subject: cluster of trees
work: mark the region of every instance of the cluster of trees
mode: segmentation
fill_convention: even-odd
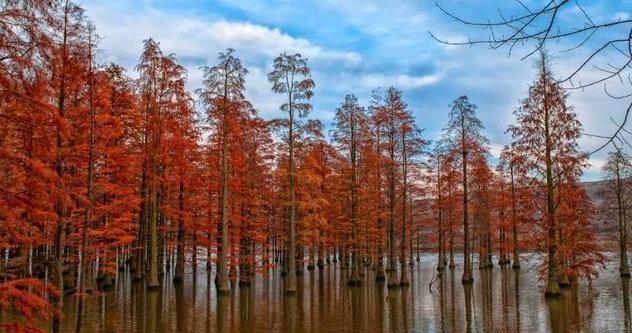
[[[94,59],[97,36],[81,7],[67,0],[59,3],[37,0],[3,2],[0,11],[0,176],[0,308],[18,313],[17,321],[0,324],[11,331],[35,330],[37,317],[52,321],[52,330],[58,333],[65,294],[78,295],[77,331],[81,330],[84,295],[96,289],[113,287],[116,271],[128,269],[135,280],[145,280],[148,289],[158,289],[168,276],[175,284],[185,281],[185,267],[214,270],[218,294],[230,294],[231,277],[247,286],[256,272],[264,274],[277,265],[286,276],[283,287],[289,295],[297,291],[296,274],[339,261],[350,285],[361,284],[369,266],[375,271],[375,278],[391,288],[409,284],[414,255],[431,246],[439,251],[438,270],[455,266],[455,251],[463,250],[463,282],[471,283],[474,252],[481,268],[492,267],[492,255],[497,252],[500,264],[519,268],[520,247],[546,251],[547,295],[559,294],[559,285],[576,277],[596,275],[595,264],[603,261],[589,223],[593,208],[578,180],[587,158],[576,146],[581,126],[566,102],[566,94],[554,81],[544,58],[537,78],[516,113],[517,123],[508,130],[514,141],[504,149],[496,168],[491,167],[488,143],[474,105],[465,95],[451,102],[447,126],[431,153],[399,89],[376,90],[368,106],[362,106],[354,95],[347,95],[338,107],[330,133],[320,121],[308,118],[314,86],[307,59],[298,54],[282,54],[274,60],[268,76],[272,91],[284,97],[279,119],[263,120],[245,95],[246,69],[232,48],[220,54],[215,65],[203,68],[204,84],[193,93],[186,90],[186,71],[175,56],[164,54],[155,40],[145,40],[134,80],[117,64],[97,64]],[[424,225],[436,231],[426,238]]]
[[[118,270],[128,269],[135,280],[144,280],[148,289],[158,289],[166,276],[181,284],[187,264],[194,270],[204,261],[209,271],[216,267],[216,284],[219,294],[230,293],[230,278],[239,276],[240,284],[249,284],[252,275],[280,262],[286,275],[285,292],[296,293],[296,277],[303,269],[303,258],[308,258],[308,269],[339,259],[351,269],[349,284],[360,284],[365,264],[374,263],[385,276],[381,258],[389,253],[389,286],[410,283],[406,266],[417,230],[411,214],[420,154],[425,142],[397,88],[377,92],[369,108],[361,107],[354,95],[347,95],[337,110],[330,143],[321,122],[308,119],[313,86],[307,61],[299,54],[282,54],[275,60],[268,76],[272,90],[288,100],[280,106],[282,118],[267,121],[260,118],[255,107],[245,98],[245,79],[248,72],[232,49],[220,54],[215,65],[203,68],[204,85],[193,93],[186,90],[186,71],[175,56],[164,54],[156,40],[145,40],[134,80],[117,64],[97,64],[94,59],[97,35],[81,7],[71,2],[31,1],[5,1],[0,17],[0,130],[3,134],[0,145],[0,250],[2,254],[0,307],[16,313],[16,321],[1,325],[11,331],[35,329],[37,319],[52,320],[52,331],[59,332],[62,306],[71,294],[78,296],[77,332],[82,328],[83,296],[99,288],[111,288]],[[401,280],[395,265],[401,261]]]
[[[547,280],[546,295],[553,296],[560,294],[560,285],[567,286],[578,277],[594,278],[597,274],[597,269],[604,261],[591,222],[595,209],[586,191],[578,182],[589,156],[579,150],[577,140],[581,134],[581,125],[572,109],[566,103],[567,94],[556,82],[549,67],[546,55],[542,53],[537,78],[530,86],[528,93],[514,113],[517,121],[507,129],[513,141],[502,149],[497,166],[493,170],[488,161],[489,149],[487,140],[482,134],[482,124],[475,114],[477,107],[464,96],[458,98],[452,103],[448,124],[441,139],[435,144],[429,165],[428,179],[433,197],[433,219],[436,223],[438,238],[438,270],[442,271],[446,265],[454,267],[455,243],[462,239],[463,263],[463,283],[472,282],[472,255],[477,250],[479,268],[492,267],[492,253],[497,253],[499,265],[509,265],[513,259],[512,268],[520,269],[520,249],[538,250],[546,254],[542,271]]]
[[[618,227],[619,259],[619,269],[621,277],[629,278],[630,274],[627,251],[628,249],[628,223],[630,208],[629,210],[630,181],[632,181],[632,159],[626,151],[618,144],[614,143],[614,150],[609,153],[606,162],[602,167],[605,177],[609,182],[606,189],[603,193],[605,198],[603,207],[601,207],[606,218],[617,221]],[[622,141],[616,140],[612,142]]]

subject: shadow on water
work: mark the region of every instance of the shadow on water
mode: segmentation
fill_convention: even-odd
[[[464,301],[466,326],[466,330],[465,331],[469,333],[473,331],[473,325],[476,325],[473,321],[473,316],[472,291],[473,287],[472,284],[463,284]]]
[[[623,308],[624,325],[625,333],[629,333],[632,332],[632,327],[630,309],[629,286],[630,277],[621,277],[622,294]]]
[[[521,271],[505,267],[476,270],[474,284],[462,285],[460,277],[460,258],[456,258],[457,269],[446,268],[439,277],[436,272],[436,255],[421,255],[420,262],[410,268],[411,285],[398,288],[386,288],[386,283],[375,283],[375,271],[366,266],[361,286],[346,287],[347,268],[342,268],[340,262],[305,270],[298,277],[298,293],[292,296],[285,296],[283,287],[284,279],[278,270],[259,271],[248,286],[241,286],[233,280],[231,295],[218,297],[215,290],[214,275],[205,270],[187,271],[182,284],[174,285],[165,275],[161,291],[148,292],[143,282],[133,282],[129,272],[120,272],[113,291],[93,295],[87,299],[83,332],[134,332],[138,333],[209,332],[421,332],[632,332],[632,322],[629,292],[629,279],[621,279],[614,264],[610,264],[593,283],[580,282],[564,290],[560,298],[547,300],[542,296],[542,284],[538,279],[538,258],[525,259]],[[65,317],[62,326],[64,332],[74,331],[76,302],[67,302],[64,309]]]
[[[520,321],[521,312],[520,303],[520,270],[513,270],[514,280],[513,290],[514,292],[514,298],[515,320],[514,331],[518,333],[521,331],[520,326],[521,328]]]

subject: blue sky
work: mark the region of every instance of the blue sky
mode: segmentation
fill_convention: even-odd
[[[326,124],[331,122],[335,109],[348,93],[355,93],[363,104],[367,104],[373,88],[393,86],[399,88],[427,138],[433,140],[440,132],[447,120],[448,105],[455,97],[465,94],[477,105],[494,155],[510,140],[503,132],[513,120],[512,113],[535,75],[534,58],[520,59],[529,49],[520,47],[509,58],[507,50],[490,50],[486,47],[456,47],[439,44],[429,36],[428,31],[450,40],[466,40],[468,36],[483,36],[480,31],[468,28],[443,15],[431,0],[378,1],[370,0],[321,1],[257,0],[190,0],[168,1],[85,0],[82,4],[95,24],[101,37],[99,60],[118,63],[126,67],[133,77],[143,40],[150,37],[159,41],[164,53],[174,53],[188,70],[189,88],[194,89],[201,86],[201,72],[197,67],[213,64],[219,52],[229,47],[234,48],[248,68],[247,95],[266,119],[276,117],[281,99],[270,92],[270,85],[265,78],[274,57],[283,51],[300,52],[309,59],[316,85],[312,118],[319,118]],[[608,134],[614,127],[607,117],[622,119],[626,101],[615,101],[605,96],[602,85],[582,91],[573,91],[568,99],[584,124],[584,130],[589,133]],[[436,0],[445,8],[470,19],[497,18],[498,10],[515,13],[521,10],[517,2],[504,0]],[[578,0],[596,22],[629,17],[632,13],[632,0]],[[570,72],[583,58],[588,49],[562,52],[566,45],[560,43],[551,47],[554,70],[561,76]],[[583,177],[588,180],[599,178],[604,152],[591,157],[591,166]],[[584,19],[577,7],[561,12],[560,21],[569,24],[580,24]],[[581,147],[588,151],[600,145],[599,139],[585,137],[580,140]],[[604,38],[620,31],[598,33],[587,48],[594,47]],[[588,80],[598,74],[589,68],[584,75]],[[535,7],[543,0],[530,0],[523,3]],[[614,87],[622,85],[615,81],[608,88]]]

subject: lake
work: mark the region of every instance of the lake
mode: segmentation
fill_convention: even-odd
[[[278,269],[270,269],[268,275],[256,274],[250,287],[240,287],[234,282],[231,296],[217,297],[213,280],[214,276],[200,267],[194,275],[190,268],[182,286],[174,286],[167,273],[164,277],[162,291],[148,292],[142,282],[132,282],[128,272],[119,272],[116,288],[112,291],[90,296],[87,301],[83,332],[136,332],[140,333],[201,332],[631,332],[630,318],[629,280],[619,278],[617,260],[610,260],[598,278],[590,283],[585,281],[563,291],[563,296],[549,301],[543,297],[543,282],[538,280],[539,256],[524,254],[521,271],[496,266],[490,270],[475,270],[475,283],[465,287],[461,283],[460,257],[456,268],[436,277],[436,254],[424,254],[412,268],[412,283],[408,287],[388,290],[384,284],[374,282],[374,271],[367,269],[360,287],[348,287],[345,283],[346,270],[341,268],[339,263],[312,270],[305,269],[299,280],[298,295],[288,297],[283,294],[283,280]],[[74,332],[76,300],[67,298],[63,331]]]

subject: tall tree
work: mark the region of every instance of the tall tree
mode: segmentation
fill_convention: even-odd
[[[181,90],[176,93],[175,113],[167,120],[171,135],[165,138],[165,149],[164,173],[165,193],[161,205],[161,209],[165,217],[177,225],[175,271],[173,279],[174,283],[182,282],[184,275],[186,240],[187,234],[195,233],[190,230],[193,223],[192,219],[193,203],[196,192],[195,183],[192,178],[195,174],[195,161],[199,154],[198,145],[199,133],[196,122],[192,98],[186,91]]]
[[[244,97],[245,85],[245,77],[248,72],[242,65],[240,59],[236,57],[234,50],[229,49],[225,52],[219,54],[217,65],[204,68],[204,88],[198,91],[207,108],[207,121],[216,126],[216,133],[220,136],[221,147],[220,154],[221,158],[220,201],[220,216],[221,220],[220,231],[219,257],[217,263],[217,285],[219,294],[227,294],[230,290],[227,265],[229,248],[229,217],[231,210],[229,203],[230,192],[229,185],[229,180],[231,169],[229,151],[231,143],[230,139],[231,133],[235,131],[230,126],[237,127],[246,114],[252,112],[252,108]]]
[[[58,181],[54,163],[57,150],[55,139],[57,118],[53,103],[53,97],[51,60],[58,49],[53,47],[53,31],[58,33],[60,6],[55,6],[47,1],[34,0],[30,1],[4,1],[0,6],[0,129],[3,134],[0,140],[0,231],[0,246],[5,256],[0,271],[3,277],[0,287],[0,309],[17,314],[0,324],[0,329],[17,332],[38,330],[42,322],[57,316],[62,305],[57,280],[47,284],[33,277],[41,272],[34,264],[38,250],[51,245],[50,233],[59,219],[52,204],[59,194],[56,187]],[[52,263],[49,268],[58,268],[51,261],[43,261]]]
[[[478,243],[479,255],[479,269],[489,268],[493,266],[492,257],[492,218],[491,211],[494,204],[492,187],[493,173],[487,162],[487,150],[476,143],[470,151],[470,155],[471,167],[468,182],[471,182],[469,200],[471,207],[472,218],[474,233],[472,243]]]
[[[383,171],[385,166],[383,132],[386,119],[383,98],[379,91],[374,91],[369,108],[369,121],[371,135],[371,139],[364,148],[365,165],[370,167],[372,171],[371,180],[371,190],[374,201],[374,231],[375,229],[374,241],[376,246],[375,253],[375,259],[376,281],[381,282],[386,279],[384,267],[384,255],[386,248],[385,244],[388,244],[386,234],[386,227],[385,223],[387,215],[384,194],[384,175]]]
[[[607,162],[602,168],[607,178],[614,182],[614,187],[608,195],[613,196],[616,204],[617,218],[619,229],[619,269],[621,277],[629,277],[630,275],[627,253],[627,235],[628,231],[627,222],[627,181],[632,175],[632,164],[628,155],[618,147],[615,147],[615,151],[609,152]]]
[[[84,87],[85,79],[85,35],[86,29],[83,9],[71,2],[66,0],[61,7],[56,17],[57,25],[54,25],[59,36],[50,50],[47,66],[51,69],[54,78],[51,86],[54,103],[56,124],[55,129],[55,157],[54,168],[56,172],[56,198],[54,206],[57,217],[54,232],[52,257],[51,259],[54,284],[62,291],[64,288],[64,244],[72,210],[75,202],[71,197],[73,191],[70,178],[77,175],[69,158],[70,152],[76,148],[71,138],[72,134],[69,129],[72,122],[72,115],[80,111],[84,111],[77,99]],[[63,291],[57,301],[59,312],[53,317],[52,330],[55,333],[60,331],[60,314],[63,304]]]
[[[405,214],[403,210],[398,215],[398,198],[406,198],[397,194],[399,189],[406,189],[400,185],[402,180],[402,172],[407,170],[400,169],[407,155],[405,151],[405,146],[402,141],[404,131],[411,131],[410,116],[406,103],[401,99],[401,91],[391,86],[380,99],[380,103],[375,109],[376,114],[374,116],[379,123],[380,137],[384,138],[383,145],[380,149],[383,153],[386,191],[388,253],[389,261],[387,286],[392,287],[400,286],[400,280],[398,276],[396,254],[397,243],[396,226],[398,220],[402,225],[402,236],[405,236]],[[401,256],[400,260],[404,261],[404,249],[406,238],[401,238],[400,251]],[[402,202],[401,208],[405,209],[406,205]],[[406,274],[405,269],[402,273]]]
[[[553,77],[548,64],[546,55],[542,52],[539,67],[539,71],[536,81],[530,86],[528,96],[522,101],[522,105],[514,112],[516,116],[516,125],[510,126],[509,131],[512,135],[516,154],[519,154],[525,168],[533,179],[538,182],[534,185],[543,185],[545,190],[546,205],[544,209],[547,234],[547,279],[546,296],[556,296],[560,294],[558,279],[558,240],[556,236],[559,228],[556,211],[558,206],[556,192],[561,191],[559,184],[566,182],[573,182],[581,173],[581,168],[585,165],[586,155],[579,151],[577,140],[581,133],[581,126],[575,113],[566,106],[566,94]]]
[[[445,237],[446,233],[445,220],[445,216],[446,208],[444,190],[444,173],[446,168],[445,161],[445,155],[444,148],[441,141],[437,141],[434,145],[433,149],[427,164],[427,170],[425,178],[430,186],[429,193],[433,196],[430,208],[436,220],[437,240],[437,254],[438,252],[437,270],[440,275],[445,267],[446,262],[445,249]]]
[[[85,216],[80,229],[81,229],[77,283],[79,296],[77,313],[76,328],[77,333],[81,332],[84,307],[83,293],[86,291],[86,285],[89,280],[85,276],[84,268],[88,242],[88,230],[91,226],[94,213],[95,200],[94,185],[95,181],[96,121],[94,78],[93,60],[94,34],[94,28],[91,24],[88,28],[88,35],[87,74],[88,100],[87,104],[88,122],[87,157],[86,194],[88,203],[85,212]]]
[[[527,210],[528,203],[523,199],[528,193],[527,178],[521,167],[521,162],[520,155],[515,154],[513,145],[506,145],[501,152],[498,168],[500,175],[502,181],[509,183],[509,203],[512,239],[513,269],[520,269],[519,232],[519,221],[524,219],[524,215],[523,211]],[[506,193],[500,193],[502,197]]]
[[[412,252],[412,242],[414,230],[412,226],[412,219],[413,185],[410,179],[413,172],[411,172],[415,165],[416,159],[422,152],[426,143],[421,137],[421,131],[417,127],[411,112],[407,108],[404,103],[400,121],[399,135],[401,155],[401,188],[402,192],[401,197],[402,208],[401,219],[401,223],[402,237],[400,245],[400,254],[401,272],[400,285],[406,285],[410,284],[407,268],[408,264],[406,260],[407,223],[410,227],[409,232],[409,244],[410,255],[408,259],[413,263]]]
[[[344,101],[336,111],[335,120],[335,129],[333,135],[334,139],[344,152],[345,156],[349,161],[350,165],[350,179],[349,183],[350,191],[350,200],[351,242],[351,273],[347,282],[350,285],[357,285],[361,283],[360,276],[359,240],[358,211],[358,163],[360,159],[358,155],[361,142],[363,138],[367,120],[365,109],[358,104],[357,98],[353,95],[346,95]]]
[[[185,69],[178,63],[174,55],[164,56],[158,43],[150,38],[144,42],[143,51],[137,68],[139,72],[140,106],[144,119],[144,129],[143,138],[144,148],[142,186],[141,192],[144,196],[144,205],[141,209],[141,229],[146,231],[148,266],[148,278],[147,285],[148,289],[156,289],[160,286],[159,279],[160,263],[159,259],[160,247],[158,233],[159,221],[164,220],[159,206],[163,196],[164,185],[163,180],[166,138],[173,133],[173,122],[168,121],[177,117],[178,113],[182,111],[179,107],[184,99]],[[138,244],[143,244],[142,237]]]
[[[290,55],[284,53],[274,59],[273,69],[268,75],[268,79],[272,85],[272,92],[285,95],[287,99],[280,107],[281,111],[287,113],[288,117],[284,123],[288,131],[286,138],[288,149],[289,223],[288,277],[285,289],[287,294],[296,294],[296,264],[295,260],[296,254],[296,207],[294,151],[297,118],[302,118],[307,116],[312,107],[309,101],[313,95],[314,82],[311,78],[310,69],[307,64],[307,60],[299,54]]]
[[[444,132],[445,138],[450,144],[459,154],[461,167],[462,205],[463,238],[463,246],[464,264],[462,280],[463,283],[471,283],[473,279],[470,254],[470,231],[468,205],[469,205],[468,194],[468,169],[469,155],[475,146],[487,144],[487,140],[482,133],[483,125],[476,115],[477,105],[470,103],[468,96],[460,96],[450,104],[449,120]]]

